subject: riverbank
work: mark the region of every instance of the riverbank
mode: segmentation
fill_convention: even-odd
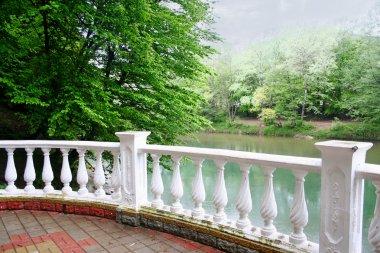
[[[312,138],[321,139],[335,139],[350,140],[373,141],[380,141],[380,125],[363,122],[319,121],[304,121],[286,122],[288,121],[279,122],[274,125],[266,126],[259,120],[248,120],[240,120],[234,123],[214,123],[211,128],[207,129],[206,132],[215,133],[245,134],[248,135],[275,136],[289,137],[304,138],[308,139]]]

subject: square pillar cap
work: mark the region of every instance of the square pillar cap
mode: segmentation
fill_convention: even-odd
[[[372,143],[366,142],[345,141],[339,140],[330,140],[328,141],[319,142],[315,143],[315,145],[320,151],[331,150],[335,150],[350,151],[354,152],[357,150],[369,150],[373,145]]]
[[[141,137],[145,137],[149,136],[151,132],[149,131],[126,131],[124,132],[116,132],[115,135],[119,136],[117,137],[132,136]]]

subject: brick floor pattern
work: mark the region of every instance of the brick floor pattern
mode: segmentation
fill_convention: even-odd
[[[221,251],[201,244],[168,234],[140,227],[133,227],[116,223],[115,221],[103,218],[70,214],[66,214],[55,212],[18,210],[16,211],[0,211],[0,252],[9,253],[67,253],[100,252],[122,253],[131,252],[143,253],[160,252],[197,252],[216,253]]]

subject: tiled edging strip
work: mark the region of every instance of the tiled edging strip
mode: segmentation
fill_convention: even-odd
[[[116,219],[116,205],[92,202],[91,203],[84,201],[71,200],[53,199],[40,198],[36,197],[31,202],[30,198],[18,197],[12,198],[0,198],[0,210],[32,210],[43,211],[60,212],[70,214],[87,215],[106,218],[109,219]]]
[[[142,208],[139,213],[133,209],[125,208],[119,209],[117,205],[102,203],[73,200],[67,200],[55,198],[37,197],[30,198],[22,197],[9,197],[11,198],[0,197],[0,210],[31,210],[60,212],[70,214],[88,215],[115,220],[118,222],[133,226],[140,226],[178,236],[210,246],[226,252],[236,253],[283,253],[284,250],[247,239],[237,233],[233,233],[219,229],[213,228],[207,224],[202,224],[157,212],[148,208]]]

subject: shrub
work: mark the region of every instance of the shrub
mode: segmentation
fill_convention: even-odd
[[[273,124],[275,123],[277,116],[275,110],[268,108],[264,108],[259,115],[259,119],[260,119],[264,122],[265,126],[275,125]]]

